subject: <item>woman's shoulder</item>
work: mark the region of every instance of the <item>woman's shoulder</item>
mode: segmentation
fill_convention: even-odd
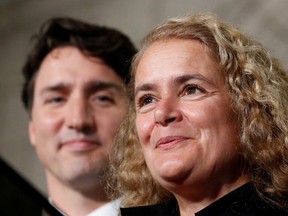
[[[267,201],[260,196],[257,192],[253,184],[250,182],[246,184],[229,193],[223,197],[208,206],[195,214],[197,216],[208,216],[212,215],[223,216],[288,216],[288,213],[284,210],[280,208],[272,203]]]
[[[123,208],[120,209],[121,213],[121,216],[136,216],[134,215],[141,216],[148,216],[146,215],[153,216],[180,216],[179,210],[178,207],[176,200],[172,200],[158,204],[146,206],[139,206],[135,207]]]

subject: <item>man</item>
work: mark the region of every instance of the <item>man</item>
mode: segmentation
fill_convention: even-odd
[[[52,204],[66,215],[78,216],[85,215],[94,216],[99,215],[104,216],[117,215],[116,201],[110,202],[104,190],[105,182],[105,172],[107,168],[108,158],[113,142],[115,134],[122,119],[127,111],[128,99],[124,89],[129,80],[129,70],[131,61],[136,49],[128,38],[120,32],[114,29],[94,25],[70,18],[53,18],[44,23],[36,37],[36,41],[23,68],[25,80],[22,92],[22,100],[30,115],[29,128],[29,134],[30,140],[45,168],[49,197]]]

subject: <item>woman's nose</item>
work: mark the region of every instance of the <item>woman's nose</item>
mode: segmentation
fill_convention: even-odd
[[[154,113],[154,118],[156,123],[162,125],[162,126],[166,126],[173,122],[181,121],[182,119],[183,118],[181,113],[176,104],[170,101],[160,101],[157,106]]]

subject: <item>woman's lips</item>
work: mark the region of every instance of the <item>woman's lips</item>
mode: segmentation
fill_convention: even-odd
[[[180,142],[188,139],[187,137],[179,136],[168,136],[166,137],[161,138],[157,141],[156,146],[156,148],[167,149],[169,149],[175,146],[176,144]]]

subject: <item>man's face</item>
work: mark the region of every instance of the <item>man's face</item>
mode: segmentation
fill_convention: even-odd
[[[75,185],[80,187],[97,181],[102,175],[108,161],[108,155],[111,149],[116,131],[127,110],[127,103],[125,91],[121,79],[111,67],[107,66],[101,59],[84,56],[78,49],[71,47],[61,47],[54,50],[46,56],[40,67],[35,82],[34,99],[32,109],[32,117],[29,123],[29,129],[30,141],[36,148],[38,156],[45,166],[48,181],[60,181]]]

